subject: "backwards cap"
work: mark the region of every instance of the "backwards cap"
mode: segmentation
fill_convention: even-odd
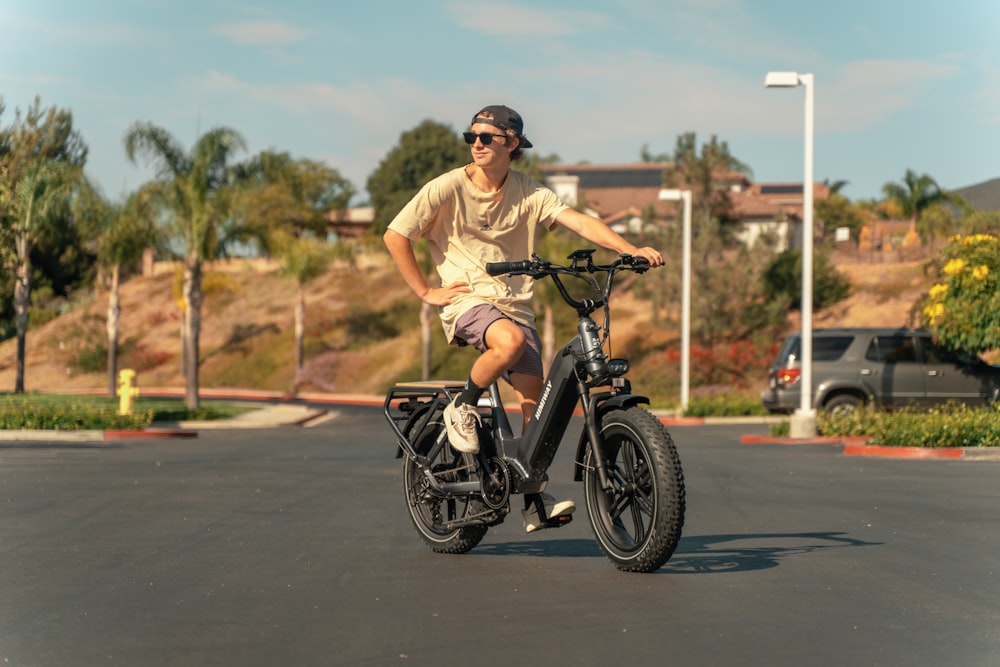
[[[531,148],[532,144],[523,134],[524,125],[522,117],[515,110],[503,105],[491,105],[485,107],[474,116],[471,124],[484,123],[505,130],[510,130],[514,132],[520,141],[520,148]],[[485,117],[484,114],[491,116],[493,118]]]

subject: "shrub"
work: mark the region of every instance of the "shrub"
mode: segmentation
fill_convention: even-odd
[[[1000,447],[1000,411],[995,407],[973,409],[959,404],[949,404],[941,408],[925,411],[907,409],[894,412],[880,412],[869,410],[860,410],[851,415],[839,416],[820,414],[817,420],[819,431],[825,435],[848,436],[868,436],[872,445],[906,447]]]
[[[734,416],[767,415],[766,411],[758,397],[744,394],[726,394],[710,397],[693,399],[689,404],[685,412],[685,416],[705,417],[710,416]]]
[[[153,420],[153,411],[137,411],[131,415],[118,415],[116,409],[106,406],[99,406],[90,401],[51,403],[40,402],[36,400],[12,397],[8,397],[0,401],[0,429],[14,430],[28,429],[65,430],[141,429],[147,427]]]

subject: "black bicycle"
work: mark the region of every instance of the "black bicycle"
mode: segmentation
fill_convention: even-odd
[[[681,464],[672,438],[662,423],[642,406],[649,398],[631,393],[628,360],[608,357],[604,351],[610,332],[610,296],[616,274],[627,270],[642,274],[650,267],[645,259],[624,255],[607,265],[594,264],[591,248],[572,252],[565,267],[534,257],[530,260],[487,264],[488,273],[551,278],[565,302],[578,312],[577,334],[555,355],[535,410],[521,437],[514,435],[495,383],[479,405],[482,421],[478,454],[460,454],[449,446],[442,417],[443,409],[463,387],[461,382],[436,381],[400,383],[388,390],[383,411],[398,440],[397,458],[403,457],[403,490],[409,515],[419,535],[436,553],[464,553],[477,546],[491,526],[502,523],[509,513],[511,496],[524,495],[536,503],[541,517],[545,515],[538,496],[548,483],[547,471],[566,432],[578,404],[582,410],[584,425],[577,445],[574,480],[583,482],[588,518],[601,549],[619,570],[649,573],[661,567],[672,555],[681,537],[685,508],[685,490]],[[581,280],[593,289],[593,299],[572,297],[563,282],[565,277]],[[604,308],[604,326],[599,326],[591,314]],[[545,527],[557,527],[572,517],[557,517]]]

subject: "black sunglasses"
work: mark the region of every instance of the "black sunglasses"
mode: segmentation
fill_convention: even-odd
[[[503,134],[495,134],[486,132],[482,133],[464,132],[463,136],[466,143],[471,145],[475,143],[477,136],[483,145],[486,146],[490,145],[495,137],[505,139],[507,135]]]

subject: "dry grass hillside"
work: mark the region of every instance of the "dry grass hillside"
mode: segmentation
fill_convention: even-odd
[[[214,266],[205,276],[206,297],[201,344],[203,387],[237,387],[284,391],[318,391],[374,395],[408,371],[417,368],[420,342],[416,301],[385,258],[354,269],[340,265],[308,287],[307,363],[299,378],[294,371],[293,306],[297,287],[270,265],[237,260]],[[27,391],[51,392],[107,388],[108,380],[104,369],[106,294],[100,294],[57,318],[28,330],[26,384]],[[154,276],[131,279],[122,289],[121,368],[136,368],[141,387],[184,386],[180,371],[180,312],[177,304],[178,282],[173,270],[165,266]],[[907,325],[912,306],[929,285],[918,263],[841,263],[836,266],[850,278],[854,290],[849,298],[814,317],[814,326],[846,326]],[[0,344],[0,392],[14,389],[16,342],[12,339]],[[627,332],[646,309],[628,303],[627,296],[616,310],[616,332]],[[371,342],[362,347],[355,342],[363,338]],[[792,320],[788,330],[798,327]]]

